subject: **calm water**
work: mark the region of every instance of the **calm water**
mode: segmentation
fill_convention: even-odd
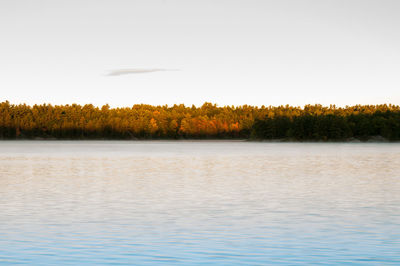
[[[136,264],[221,264],[225,265],[238,264],[260,265],[271,264],[343,264],[400,265],[400,144],[309,144],[229,142],[171,142],[29,141],[12,142],[4,141],[0,143],[0,264],[58,265],[107,264],[113,265]]]

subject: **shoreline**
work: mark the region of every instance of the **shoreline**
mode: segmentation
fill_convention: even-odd
[[[354,138],[346,140],[304,140],[282,139],[210,139],[145,139],[109,139],[105,138],[97,139],[90,138],[84,139],[74,139],[40,138],[21,138],[17,139],[0,139],[0,142],[56,142],[60,141],[71,142],[94,142],[96,141],[101,142],[105,141],[116,142],[176,142],[174,143],[181,142],[183,143],[188,142],[196,142],[225,143],[239,143],[243,142],[252,143],[339,143],[344,143],[355,144],[360,143],[364,144],[369,143],[400,143],[400,140],[390,140],[382,138],[371,138],[362,140]]]

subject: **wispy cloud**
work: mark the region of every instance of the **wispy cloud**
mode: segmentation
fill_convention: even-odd
[[[116,76],[132,74],[139,74],[156,72],[167,71],[179,71],[176,69],[170,69],[152,68],[135,68],[131,69],[118,69],[110,71],[107,75],[108,76]]]

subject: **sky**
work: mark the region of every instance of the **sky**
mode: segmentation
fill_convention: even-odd
[[[0,101],[33,104],[50,103],[54,104],[89,103],[99,106],[108,103],[111,107],[128,106],[142,103],[156,105],[172,104],[200,105],[206,101],[220,105],[275,105],[335,104],[339,106],[362,104],[400,103],[400,0],[259,0],[142,0],[0,0]]]

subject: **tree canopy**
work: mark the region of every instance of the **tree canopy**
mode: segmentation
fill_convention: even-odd
[[[320,105],[307,105],[303,107],[281,106],[258,107],[245,105],[241,106],[229,106],[219,107],[215,104],[205,102],[201,107],[180,105],[166,106],[156,106],[141,104],[123,108],[112,108],[108,105],[97,107],[91,104],[81,105],[76,104],[66,105],[56,105],[46,104],[29,106],[25,104],[14,105],[7,101],[0,103],[0,139],[39,138],[72,139],[192,139],[200,138],[237,139],[251,138],[262,139],[317,140],[345,140],[351,137],[365,139],[371,136],[381,136],[391,140],[400,140],[400,107],[395,105],[365,105],[347,106],[343,108],[332,105],[328,107]]]

